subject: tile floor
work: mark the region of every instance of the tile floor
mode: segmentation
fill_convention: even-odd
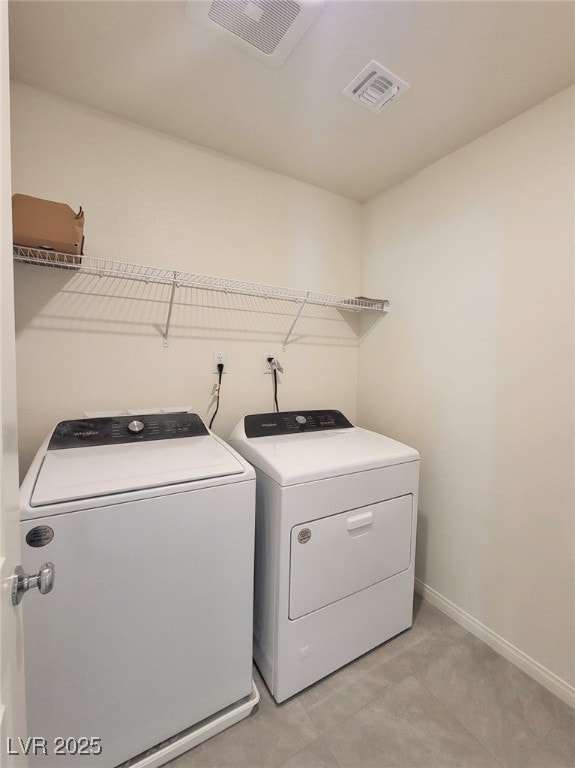
[[[279,706],[275,704],[256,670],[255,675],[261,698],[258,710],[245,720],[169,763],[170,768],[451,768],[575,768],[575,712],[541,686],[417,595],[412,628]]]

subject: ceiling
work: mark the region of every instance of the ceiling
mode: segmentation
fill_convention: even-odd
[[[126,119],[357,200],[368,199],[575,82],[575,2],[529,2],[410,0],[329,0],[281,68],[272,69],[191,20],[185,13],[185,1],[47,1],[13,0],[9,3],[11,76],[14,80],[50,91]],[[341,90],[374,58],[412,86],[411,91],[376,115],[341,95]]]

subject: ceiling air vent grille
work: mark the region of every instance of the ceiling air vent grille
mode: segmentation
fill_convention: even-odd
[[[186,5],[186,13],[189,18],[256,58],[275,68],[280,67],[325,5],[326,0],[213,0],[209,2],[190,0]]]
[[[410,89],[410,85],[398,77],[373,59],[353,80],[342,92],[346,96],[372,111],[379,112],[392,101],[405,93]]]
[[[297,3],[290,0],[279,1],[261,0],[214,0],[211,5],[208,16],[213,21],[268,55],[273,53],[295,20],[300,11],[300,7]]]

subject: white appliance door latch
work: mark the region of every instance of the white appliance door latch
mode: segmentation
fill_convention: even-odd
[[[52,591],[54,585],[55,575],[55,565],[49,561],[40,566],[38,574],[32,575],[26,574],[22,566],[16,566],[12,580],[12,586],[11,590],[12,604],[15,606],[19,605],[24,594],[31,588],[38,588],[41,594],[46,594]]]
[[[366,512],[349,517],[346,521],[346,526],[348,531],[353,530],[371,525],[373,522],[373,514],[370,510],[370,512]]]

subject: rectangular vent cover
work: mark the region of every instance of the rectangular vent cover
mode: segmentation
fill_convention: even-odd
[[[210,19],[266,54],[270,55],[275,51],[279,43],[286,34],[300,12],[300,6],[291,0],[265,2],[261,0],[213,0],[208,15]]]
[[[372,111],[379,112],[393,100],[398,98],[410,89],[410,85],[398,77],[373,59],[352,81],[341,93]]]
[[[199,2],[193,0],[186,5],[186,15],[253,56],[276,68],[281,65],[305,33],[325,4],[325,0],[212,0],[212,2]]]

